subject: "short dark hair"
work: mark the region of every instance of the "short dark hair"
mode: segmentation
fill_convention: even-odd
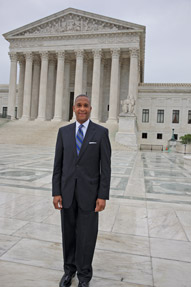
[[[90,104],[90,98],[85,94],[81,94],[76,97],[74,102],[76,102],[77,99],[81,97],[84,97],[88,99]]]

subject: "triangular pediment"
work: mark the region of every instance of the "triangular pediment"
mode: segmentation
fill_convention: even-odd
[[[139,25],[115,19],[91,13],[71,8],[69,8],[60,12],[27,25],[20,28],[4,34],[4,37],[7,39],[13,38],[42,36],[51,35],[77,34],[92,33],[100,33],[104,32],[108,33],[111,32],[130,31],[134,32],[139,31],[144,31],[144,26]]]

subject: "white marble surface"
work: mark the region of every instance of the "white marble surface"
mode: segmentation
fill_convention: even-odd
[[[154,285],[156,287],[190,287],[191,277],[191,271],[190,273],[191,267],[191,263],[188,263],[180,261],[176,261],[161,259],[153,258],[153,265]]]
[[[186,193],[191,181],[190,177],[191,172],[182,165],[181,156],[175,157],[170,154],[156,153],[135,153],[117,150],[113,152],[112,163],[113,167],[111,196],[107,203],[105,211],[100,213],[99,220],[99,233],[94,260],[94,276],[91,282],[91,287],[113,287],[117,286],[138,287],[190,287],[191,249],[191,195]],[[53,209],[50,180],[51,170],[49,162],[52,164],[53,151],[49,148],[43,149],[31,147],[0,145],[0,170],[17,170],[17,166],[24,171],[31,170],[35,172],[23,180],[14,180],[16,173],[13,178],[8,177],[1,178],[0,187],[0,281],[4,286],[12,287],[14,279],[14,287],[42,287],[46,286],[53,287],[57,286],[63,273],[63,267],[61,241],[60,212]],[[185,174],[184,179],[173,174],[181,172]],[[161,170],[171,171],[164,174],[166,178],[161,178]],[[78,281],[76,277],[71,286],[78,287]],[[154,170],[153,177],[143,171]]]
[[[119,209],[118,215],[115,221],[112,231],[115,232],[127,234],[136,235],[148,236],[147,214],[146,208],[140,208],[130,207],[123,206],[121,205]]]

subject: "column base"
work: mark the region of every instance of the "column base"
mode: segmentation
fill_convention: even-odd
[[[42,117],[39,117],[35,119],[35,121],[40,122],[46,121],[46,119]]]
[[[59,122],[63,121],[63,119],[59,117],[53,117],[55,118],[51,119],[51,122]]]
[[[23,116],[18,120],[23,121],[30,121],[30,118],[27,116]]]

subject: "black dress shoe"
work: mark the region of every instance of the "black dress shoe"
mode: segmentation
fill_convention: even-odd
[[[72,279],[75,275],[75,273],[71,274],[64,274],[62,278],[61,279],[60,284],[59,282],[59,287],[67,287],[71,286],[71,283]]]
[[[89,282],[79,282],[79,283],[78,287],[89,287],[89,285],[90,287]]]

